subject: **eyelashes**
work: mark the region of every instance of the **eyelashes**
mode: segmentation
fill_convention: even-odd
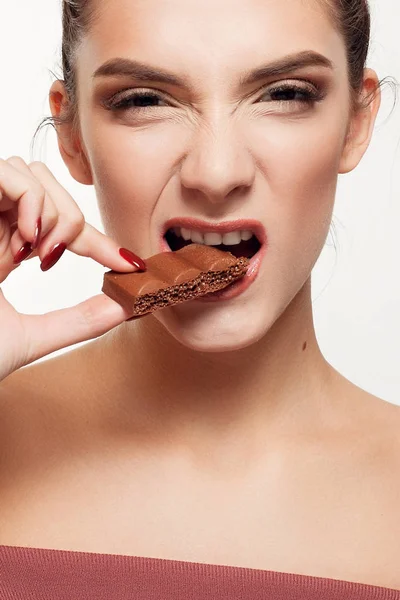
[[[131,93],[127,96],[123,97],[118,101],[109,103],[107,107],[111,110],[118,110],[127,109],[140,110],[144,109],[153,108],[155,105],[148,105],[148,101],[149,102],[160,100],[164,102],[164,97],[160,94],[153,92],[148,91],[142,92],[138,91],[138,92]],[[134,105],[136,101],[139,105]]]
[[[155,106],[153,105],[148,106],[148,102],[156,101],[160,100],[164,102],[163,96],[157,93],[153,92],[134,92],[114,103],[110,103],[109,107],[111,110],[132,109],[136,110],[137,109],[141,110],[142,109],[152,108]],[[136,101],[139,105],[134,105]]]
[[[261,100],[266,97],[268,98],[267,102],[275,106],[278,105],[279,110],[283,111],[295,111],[300,109],[310,108],[324,99],[326,94],[318,85],[303,80],[301,84],[299,82],[293,83],[281,83],[270,86],[256,103],[266,104]],[[102,102],[106,109],[116,112],[132,111],[136,113],[148,112],[163,107],[155,103],[160,102],[164,103],[164,107],[171,107],[170,103],[163,94],[149,90],[138,90],[122,96],[119,94],[113,96],[109,101]]]
[[[306,86],[295,84],[280,84],[268,90],[262,97],[263,98],[268,93],[271,102],[282,102],[286,103],[297,102],[309,104],[321,101],[325,97],[320,88],[310,84]]]

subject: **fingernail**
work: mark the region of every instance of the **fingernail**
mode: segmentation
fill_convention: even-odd
[[[36,224],[36,228],[34,238],[32,244],[32,249],[36,249],[38,246],[40,242],[41,233],[42,229],[42,220],[40,216]]]
[[[55,245],[53,249],[45,256],[40,266],[42,271],[47,271],[55,265],[59,260],[65,251],[67,247],[65,243],[62,243]]]
[[[31,243],[28,242],[27,241],[17,253],[14,258],[14,264],[18,264],[20,263],[32,254],[33,250]]]
[[[144,261],[139,257],[133,253],[129,250],[124,248],[120,248],[119,253],[125,260],[142,271],[146,271],[147,267]]]

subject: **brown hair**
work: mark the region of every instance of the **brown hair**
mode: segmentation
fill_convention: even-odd
[[[63,78],[69,101],[66,114],[60,121],[73,122],[75,131],[79,129],[77,88],[76,79],[76,59],[80,44],[86,33],[92,26],[98,14],[95,10],[95,4],[93,0],[63,0],[62,17],[62,68]]]
[[[371,23],[370,12],[367,0],[323,0],[326,4],[331,18],[335,27],[342,35],[344,39],[347,51],[349,70],[349,76],[351,88],[355,91],[359,90],[362,84],[363,78],[363,70],[366,63],[370,41]]]
[[[48,117],[40,124],[36,132],[37,133],[43,125],[50,123],[54,128],[54,124],[72,123],[75,131],[79,133],[79,121],[76,76],[76,62],[77,52],[81,41],[98,16],[98,11],[93,0],[63,0],[62,7],[62,25],[63,29],[62,42],[62,66],[63,80],[68,96],[69,102],[63,115],[57,118]],[[359,94],[363,80],[363,74],[369,49],[371,21],[368,0],[318,0],[324,3],[334,26],[342,34],[347,50],[349,78],[353,107],[360,106]]]

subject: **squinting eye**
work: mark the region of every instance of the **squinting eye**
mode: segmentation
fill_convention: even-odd
[[[274,88],[268,89],[261,99],[269,96],[269,102],[291,103],[296,102],[294,103],[312,104],[322,100],[324,96],[320,90],[316,88],[311,88],[290,84],[282,85],[282,84]]]
[[[158,101],[165,102],[164,98],[160,95],[156,93],[152,92],[134,92],[123,98],[115,102],[111,101],[107,102],[106,106],[111,110],[123,110],[130,109],[139,111],[141,110],[145,110],[149,108],[157,107],[158,106],[154,103]]]
[[[292,84],[281,84],[267,90],[259,100],[263,103],[263,98],[267,97],[267,102],[273,103],[277,102],[283,105],[297,104],[300,105],[311,105],[323,99],[325,94],[319,89],[313,85],[303,86]],[[117,112],[130,110],[136,112],[148,111],[154,108],[160,108],[167,106],[171,106],[165,98],[159,93],[150,90],[144,91],[137,90],[130,93],[115,100],[114,97],[104,102],[104,106],[109,110]]]

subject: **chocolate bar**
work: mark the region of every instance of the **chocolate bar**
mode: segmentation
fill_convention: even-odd
[[[105,273],[102,291],[108,296],[121,305],[135,317],[142,316],[163,308],[193,299],[223,289],[246,274],[250,260],[244,257],[238,258],[230,253],[211,246],[196,244],[190,244],[174,252],[164,252],[153,256],[146,260],[147,272],[121,273],[113,271]]]

